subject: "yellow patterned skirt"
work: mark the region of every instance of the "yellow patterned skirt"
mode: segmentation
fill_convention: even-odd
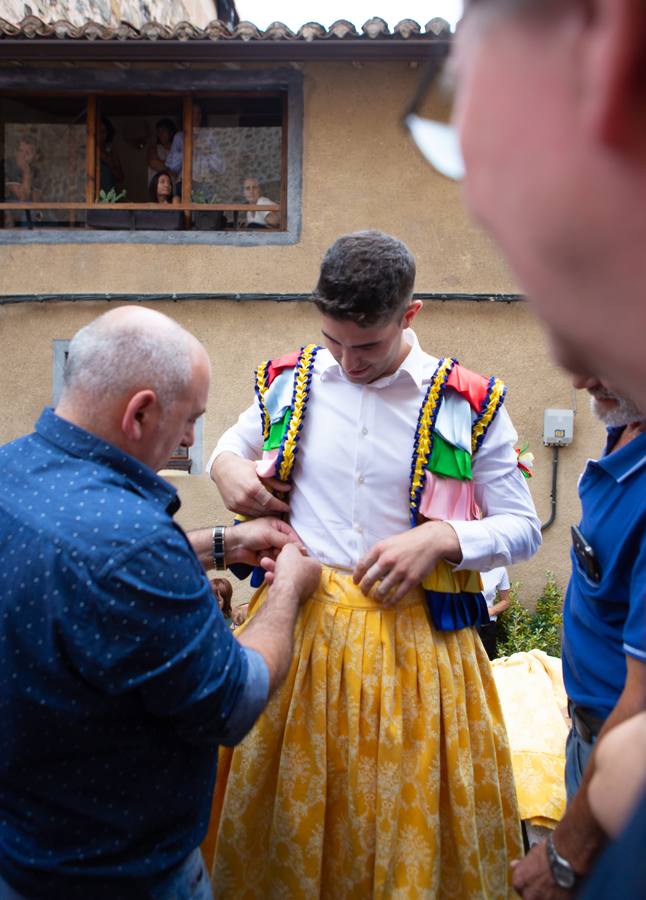
[[[233,750],[221,748],[211,827],[204,848],[216,898],[290,898],[349,900],[408,898],[505,898],[511,895],[509,861],[522,855],[518,812],[506,732],[489,662],[474,629],[437,633],[429,623],[421,588],[411,593],[393,610],[387,610],[360,592],[346,573],[324,568],[319,588],[302,608],[296,625],[294,656],[287,677],[248,736]],[[252,602],[257,610],[265,594],[261,589]]]

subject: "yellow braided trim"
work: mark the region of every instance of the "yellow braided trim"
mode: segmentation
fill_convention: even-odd
[[[263,440],[266,440],[269,435],[270,429],[270,418],[264,404],[264,399],[268,389],[267,376],[269,365],[269,361],[265,361],[259,365],[256,371],[256,383],[261,401],[263,428]]]
[[[283,457],[278,476],[281,481],[288,481],[294,462],[296,443],[296,439],[303,416],[308,397],[308,374],[313,354],[317,348],[317,344],[309,344],[303,350],[300,356],[295,375],[292,413],[283,448]]]
[[[494,415],[504,391],[505,385],[500,379],[496,378],[491,393],[490,398],[485,411],[474,427],[472,433],[472,454],[475,453],[478,439],[482,435],[489,425]]]
[[[441,397],[442,386],[448,369],[452,367],[452,360],[448,357],[437,371],[432,383],[422,414],[419,425],[419,432],[414,473],[411,481],[410,500],[414,502],[417,490],[420,486],[425,476],[425,463],[430,452],[430,424],[435,409]]]

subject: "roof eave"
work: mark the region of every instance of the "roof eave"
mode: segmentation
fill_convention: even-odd
[[[86,62],[90,61],[169,62],[214,62],[223,61],[254,62],[293,62],[356,60],[423,60],[436,55],[446,56],[451,40],[450,35],[434,36],[426,35],[419,38],[410,37],[406,40],[353,38],[319,41],[188,41],[174,40],[152,41],[121,41],[69,40],[56,38],[18,39],[5,38],[0,41],[0,61],[49,61]]]

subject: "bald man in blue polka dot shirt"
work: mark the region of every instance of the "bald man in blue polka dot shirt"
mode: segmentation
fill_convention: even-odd
[[[276,519],[261,519],[233,528],[202,529],[187,536],[172,518],[179,505],[175,489],[156,474],[177,444],[192,444],[194,423],[205,409],[211,372],[202,345],[170,319],[146,308],[124,307],[107,313],[79,332],[71,343],[60,404],[43,412],[34,433],[0,448],[0,899],[111,900],[204,900],[212,895],[198,848],[206,832],[219,743],[234,744],[246,734],[285,674],[290,659],[293,626],[300,600],[316,587],[321,569],[301,555],[290,527]],[[213,597],[204,569],[226,562],[263,563],[271,585],[267,604],[237,641],[230,632]]]

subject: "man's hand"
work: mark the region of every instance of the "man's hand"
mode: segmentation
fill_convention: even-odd
[[[367,596],[377,580],[381,582],[372,594],[387,607],[393,606],[412,589],[421,583],[422,579],[434,569],[441,558],[458,563],[462,557],[458,538],[452,527],[444,522],[433,521],[425,523],[407,531],[378,542],[358,563],[353,573],[353,581],[360,585],[362,592]]]
[[[226,527],[224,534],[224,546],[227,563],[244,563],[252,565],[258,565],[261,559],[274,559],[286,545],[292,543],[297,545],[295,552],[299,555],[304,548],[296,532],[285,522],[277,518],[268,516],[241,523],[235,526]]]
[[[278,514],[290,512],[288,504],[274,496],[270,491],[274,490],[286,494],[292,486],[274,478],[260,479],[256,471],[255,461],[242,458],[228,451],[218,456],[211,469],[211,477],[218,488],[226,507],[233,512],[253,517],[266,516],[271,513]]]
[[[267,580],[271,583],[265,602],[237,637],[241,644],[261,653],[267,665],[269,674],[269,689],[271,694],[284,678],[291,662],[294,624],[299,610],[300,603],[316,589],[320,578],[321,567],[319,563],[302,555],[294,544],[287,544],[276,559],[263,558],[260,563],[269,570]]]
[[[531,851],[521,860],[512,862],[513,872],[512,882],[515,890],[526,900],[567,900],[572,897],[572,892],[558,886],[552,875],[547,855],[546,843],[544,842],[533,847]]]
[[[317,587],[320,579],[321,571],[321,566],[319,562],[302,554],[294,544],[287,544],[275,560],[266,557],[261,560],[261,565],[266,571],[265,582],[270,585],[291,587],[298,595],[301,602],[311,595]]]

